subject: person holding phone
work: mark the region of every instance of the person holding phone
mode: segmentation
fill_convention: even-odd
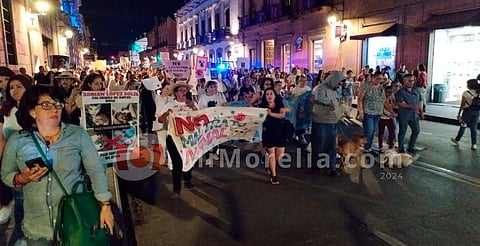
[[[157,119],[159,123],[163,123],[168,125],[167,119],[169,114],[173,112],[196,111],[198,110],[198,106],[194,101],[187,99],[187,94],[192,88],[192,86],[184,82],[177,82],[171,85],[171,89],[173,92],[175,98],[176,99],[166,104],[160,115]],[[191,170],[184,172],[182,170],[183,166],[183,162],[180,154],[171,136],[168,134],[166,141],[167,149],[170,156],[172,160],[172,171],[173,191],[172,198],[176,199],[179,197],[181,189],[181,181],[183,176],[184,184],[185,188],[190,189],[195,188],[191,181],[192,177]]]
[[[24,194],[24,213],[23,228],[26,239],[28,245],[53,245],[55,220],[58,212],[58,205],[61,199],[65,195],[59,184],[53,177],[49,169],[53,168],[67,190],[71,191],[74,184],[84,179],[83,170],[85,170],[91,180],[93,192],[101,207],[100,218],[101,227],[108,227],[109,231],[113,233],[114,220],[110,204],[111,194],[108,190],[106,168],[102,163],[94,145],[88,133],[81,127],[64,123],[66,115],[62,96],[55,88],[36,85],[26,91],[18,106],[17,121],[23,130],[12,135],[6,145],[2,160],[1,177],[5,184],[12,187],[22,187]],[[45,163],[37,159],[41,156],[32,138],[36,138],[50,163]]]

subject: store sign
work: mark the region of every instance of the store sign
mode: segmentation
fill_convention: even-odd
[[[299,36],[298,38],[297,36],[296,43],[296,49],[298,52],[302,51],[303,47],[303,37]]]

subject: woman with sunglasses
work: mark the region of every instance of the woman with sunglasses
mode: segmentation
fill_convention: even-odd
[[[112,232],[114,221],[109,201],[112,196],[108,189],[105,168],[102,164],[90,137],[86,131],[81,127],[63,123],[66,116],[61,94],[53,88],[37,85],[26,91],[20,102],[17,114],[17,120],[23,130],[12,135],[6,145],[2,161],[1,176],[4,183],[12,187],[22,187],[24,194],[24,213],[23,228],[28,245],[54,245],[53,234],[58,211],[58,205],[61,199],[65,195],[59,184],[52,176],[52,172],[45,166],[33,166],[27,167],[25,163],[42,157],[35,144],[33,137],[39,142],[39,146],[50,162],[45,164],[53,168],[68,191],[72,190],[73,185],[84,178],[81,169],[85,169],[90,178],[95,196],[101,205],[100,220],[101,226],[106,227]]]

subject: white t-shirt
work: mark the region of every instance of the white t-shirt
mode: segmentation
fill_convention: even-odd
[[[22,127],[18,124],[16,116],[16,112],[18,111],[17,107],[13,107],[10,111],[10,112],[9,116],[3,116],[4,118],[2,132],[2,133],[6,140],[7,139],[16,132],[22,129]]]
[[[159,123],[157,119],[158,119],[159,116],[161,116],[161,112],[162,112],[164,107],[170,102],[174,100],[172,96],[170,96],[164,97],[159,95],[155,95],[154,100],[156,107],[155,118],[152,125],[152,130],[154,131],[158,131],[163,129],[163,123]]]
[[[223,93],[218,92],[212,96],[208,96],[207,94],[202,94],[199,99],[198,103],[199,109],[202,109],[210,107],[220,106],[227,101]]]

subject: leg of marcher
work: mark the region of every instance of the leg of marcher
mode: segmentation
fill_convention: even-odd
[[[171,136],[168,136],[166,141],[169,154],[172,159],[172,168],[173,166],[172,172],[173,192],[180,195],[181,187],[182,169],[183,163],[180,155]]]

